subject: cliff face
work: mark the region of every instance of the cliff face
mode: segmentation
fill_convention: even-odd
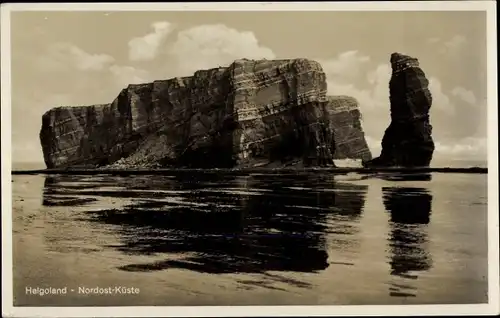
[[[384,134],[381,153],[379,157],[365,163],[365,166],[383,166],[422,167],[429,166],[434,152],[434,143],[432,137],[432,128],[429,118],[429,112],[432,105],[432,95],[428,88],[429,82],[421,68],[417,59],[398,53],[393,53],[391,57],[392,75],[389,83],[391,122]]]
[[[310,166],[333,165],[332,159],[347,158],[372,159],[360,123],[360,114],[355,99],[342,96],[326,97],[326,78],[321,66],[316,62],[304,59],[286,60],[236,60],[230,67],[198,71],[191,77],[178,78],[137,85],[128,85],[111,104],[76,107],[60,107],[52,109],[43,115],[40,137],[46,165],[50,168],[63,167],[97,167],[101,166],[124,167],[154,167],[163,166],[208,168],[219,167],[241,167],[264,166],[276,167],[289,165]]]
[[[329,127],[333,132],[335,148],[333,159],[355,159],[370,160],[371,156],[361,124],[361,113],[356,99],[346,96],[327,96],[328,102],[326,109],[329,119]]]

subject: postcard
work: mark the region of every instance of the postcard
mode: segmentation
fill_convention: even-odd
[[[398,1],[394,2],[248,3],[159,3],[3,4],[1,8],[2,56],[2,309],[5,317],[275,316],[420,315],[499,314],[498,160],[496,3],[492,1]]]

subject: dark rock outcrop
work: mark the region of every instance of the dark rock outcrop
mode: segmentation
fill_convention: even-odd
[[[111,104],[76,107],[57,107],[44,114],[40,136],[45,162],[48,168],[79,167],[127,167],[136,168],[159,167],[195,167],[199,168],[268,166],[277,167],[290,165],[303,166],[333,166],[332,159],[347,158],[370,160],[371,156],[360,123],[360,114],[356,100],[347,96],[326,97],[326,76],[319,63],[306,59],[284,60],[261,60],[257,61],[242,59],[234,62],[229,67],[198,71],[191,77],[178,78],[137,85],[128,85]]]
[[[384,134],[382,142],[382,150],[380,156],[363,164],[367,167],[386,166],[417,167],[425,167],[430,165],[434,149],[434,143],[432,137],[432,127],[429,120],[429,113],[432,102],[432,95],[428,88],[429,82],[421,68],[417,59],[398,53],[393,53],[391,57],[392,75],[389,85],[390,93],[390,102],[391,122]]]
[[[361,124],[362,117],[357,100],[355,98],[346,96],[327,96],[328,102],[326,109],[329,117],[330,128],[333,132],[335,149],[333,159],[358,159],[367,160],[371,159],[371,153],[369,150]]]

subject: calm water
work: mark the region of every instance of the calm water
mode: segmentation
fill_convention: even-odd
[[[15,305],[83,306],[88,305],[292,305],[475,303],[487,302],[487,175],[459,174],[437,174],[415,180],[393,176],[329,175],[324,173],[235,175],[210,173],[179,173],[171,176],[13,176],[13,219],[14,293]],[[78,293],[79,287],[104,288],[117,286],[139,288],[139,294],[88,295]],[[26,287],[68,287],[67,295],[26,295]]]

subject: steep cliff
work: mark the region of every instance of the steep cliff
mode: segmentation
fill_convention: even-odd
[[[391,122],[384,134],[382,142],[382,150],[380,156],[363,164],[369,167],[378,166],[425,167],[430,165],[434,149],[434,143],[432,137],[432,128],[429,117],[429,112],[432,105],[432,95],[428,88],[429,82],[417,59],[400,53],[393,53],[390,60],[392,68],[392,75],[389,83]]]
[[[327,96],[328,102],[326,109],[329,119],[329,128],[333,131],[335,150],[333,159],[355,159],[368,160],[372,159],[361,124],[362,117],[357,100],[355,98],[347,96]]]
[[[332,166],[334,158],[357,158],[365,160],[372,159],[360,123],[360,114],[355,99],[343,96],[327,97],[325,73],[317,62],[305,59],[283,60],[242,60],[234,61],[229,67],[198,71],[191,77],[178,78],[137,85],[128,85],[111,104],[77,107],[60,107],[52,109],[43,115],[40,137],[46,165],[50,168],[63,167],[162,167],[166,166],[210,168],[217,167],[249,167],[262,166],[277,167],[289,165],[308,166]]]

